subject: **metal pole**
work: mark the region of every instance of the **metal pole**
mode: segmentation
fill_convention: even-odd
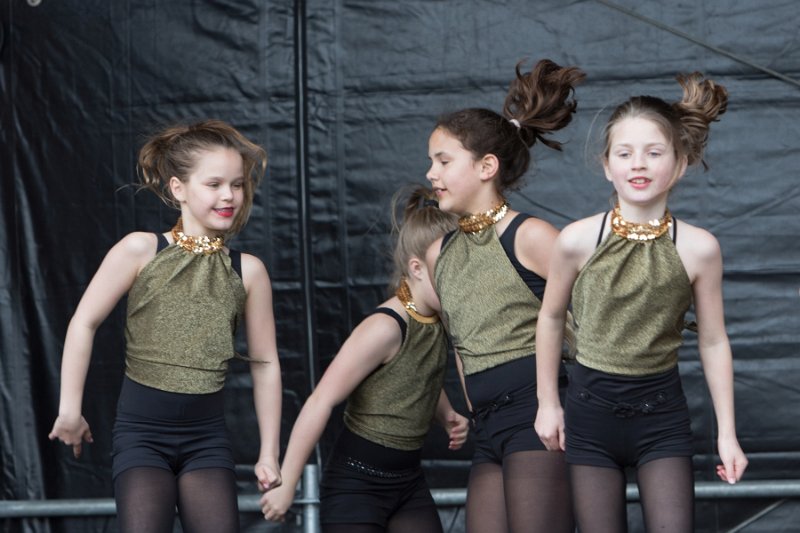
[[[52,517],[57,516],[113,516],[116,512],[115,501],[110,498],[92,499],[20,500],[0,500],[0,518]],[[711,481],[695,483],[695,498],[700,500],[749,499],[800,499],[800,478],[791,480],[773,480],[747,481],[729,485],[723,482]],[[319,532],[319,507],[318,468],[312,464],[305,467],[303,476],[302,497],[296,499],[295,504],[303,506],[304,527],[313,527],[304,531]],[[463,506],[466,501],[466,489],[433,489],[431,493],[437,506],[444,507]],[[248,494],[238,496],[239,510],[245,513],[260,513],[260,494]],[[637,487],[630,483],[626,490],[628,501],[638,501],[639,497]]]
[[[302,488],[303,510],[303,529],[304,533],[320,533],[319,508],[319,481],[318,468],[316,464],[307,464],[304,468],[303,475]]]

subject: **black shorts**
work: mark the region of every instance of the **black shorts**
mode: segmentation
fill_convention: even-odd
[[[420,464],[421,450],[405,451],[385,447],[362,438],[345,428],[338,438],[330,459],[324,470],[320,486],[320,523],[325,524],[349,524],[370,523],[385,528],[393,515],[399,511],[431,507],[436,508]]]
[[[465,385],[472,407],[472,433],[475,445],[472,464],[491,463],[502,464],[503,458],[512,453],[523,451],[542,451],[547,450],[533,428],[538,406],[536,383],[536,366],[534,357],[524,357],[478,373],[465,376]],[[561,385],[566,386],[566,374],[561,374]]]
[[[693,449],[689,412],[677,367],[662,374],[643,377],[633,377],[612,375],[576,364],[571,372],[565,412],[566,459],[569,464],[586,465],[615,468],[638,467],[649,461],[662,458],[693,456]]]
[[[192,470],[207,468],[226,468],[234,471],[235,467],[229,437],[224,419],[224,397],[222,391],[210,394],[182,394],[163,391],[142,385],[125,377],[122,385],[112,437],[112,475],[114,479],[125,470],[136,467],[154,467],[169,470],[177,476]]]

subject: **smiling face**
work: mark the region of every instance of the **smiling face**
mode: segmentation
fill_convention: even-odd
[[[230,231],[244,200],[244,186],[245,182],[242,157],[237,151],[229,148],[220,147],[198,152],[196,163],[193,170],[185,181],[173,176],[170,181],[170,187],[173,195],[180,204],[184,230],[187,235],[206,235],[210,236],[223,235]]]
[[[621,120],[612,127],[609,133],[609,148],[603,163],[606,177],[614,186],[622,207],[635,207],[640,210],[663,212],[669,192],[674,185],[683,175],[686,169],[686,161],[685,156],[679,159],[672,144],[656,122],[642,117],[630,117]]]
[[[437,195],[440,209],[447,212],[463,215],[484,211],[494,206],[497,195],[491,180],[496,172],[496,165],[493,170],[487,163],[487,158],[492,158],[492,155],[476,160],[472,152],[466,149],[458,139],[442,128],[438,128],[430,135],[428,155],[431,161],[431,166],[426,175]]]

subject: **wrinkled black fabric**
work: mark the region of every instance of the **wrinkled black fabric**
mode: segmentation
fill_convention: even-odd
[[[500,109],[517,60],[547,58],[584,67],[589,79],[577,89],[578,113],[573,123],[554,137],[566,142],[563,154],[535,145],[535,165],[521,191],[509,195],[511,206],[559,226],[607,208],[611,189],[594,157],[601,150],[596,138],[612,106],[634,93],[678,99],[681,91],[673,77],[676,72],[701,69],[730,90],[729,110],[711,129],[707,173],[692,171],[676,188],[669,206],[678,218],[709,229],[718,237],[723,251],[725,311],[736,367],[737,424],[741,443],[752,459],[746,479],[800,476],[800,433],[793,422],[800,397],[800,315],[797,311],[800,263],[797,169],[800,165],[800,93],[797,86],[597,1],[322,1],[306,1],[307,122],[308,165],[300,172],[296,139],[294,3],[287,0],[190,2],[72,0],[32,2],[11,0],[0,3],[0,471],[0,499],[111,497],[110,433],[122,372],[122,304],[98,330],[83,406],[96,439],[80,460],[46,438],[57,411],[60,358],[66,326],[88,282],[109,248],[130,230],[164,231],[173,225],[176,213],[145,192],[135,193],[135,156],[146,135],[169,121],[207,117],[226,119],[268,149],[269,171],[258,192],[252,218],[233,246],[263,259],[271,275],[285,389],[282,443],[310,389],[309,366],[318,378],[355,323],[385,298],[390,266],[390,197],[401,183],[423,182],[427,166],[427,139],[437,114],[468,105]],[[799,80],[800,54],[794,1],[772,0],[745,5],[713,1],[654,3],[620,0],[616,3],[669,27]],[[695,477],[713,481],[714,422],[693,335],[689,334],[679,360],[696,436]],[[255,463],[258,445],[248,366],[233,364],[226,393],[237,463]],[[303,175],[310,201],[312,309],[304,308],[298,190]],[[8,520],[9,531],[96,531],[108,526],[108,518]],[[703,504],[718,509],[698,514],[707,529],[732,527],[754,513],[758,505],[722,501]],[[472,446],[454,454],[447,451],[445,434],[436,427],[426,444],[425,459],[467,459]],[[432,486],[465,486],[466,472],[431,471]],[[765,529],[780,530],[791,513],[769,513]],[[457,381],[451,369],[446,387],[463,411]],[[315,350],[309,363],[306,323],[310,315]],[[322,444],[326,453],[340,424],[336,418]],[[254,479],[242,475],[241,491],[254,491]]]

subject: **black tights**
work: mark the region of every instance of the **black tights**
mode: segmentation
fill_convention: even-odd
[[[693,531],[694,495],[691,457],[674,457],[649,461],[637,469],[637,479],[647,532],[689,533]],[[570,469],[577,523],[580,533],[625,533],[627,529],[626,499],[625,495],[626,483],[624,471],[620,469],[580,465],[572,465]]]
[[[474,465],[471,469],[468,484],[466,511],[466,533],[516,533],[525,532],[570,533],[574,531],[567,470],[563,453],[546,451],[523,451],[510,454],[504,458],[503,464],[485,463]]]
[[[183,474],[176,479],[173,473],[166,469],[147,467],[138,467],[123,471],[115,481],[114,485],[119,531],[124,532],[172,533],[174,525],[176,506],[184,533],[236,533],[239,529],[235,475],[231,470],[223,468],[198,469]]]
[[[410,509],[403,509],[390,516],[386,529],[376,524],[322,524],[322,533],[442,533],[441,521],[435,506]]]

